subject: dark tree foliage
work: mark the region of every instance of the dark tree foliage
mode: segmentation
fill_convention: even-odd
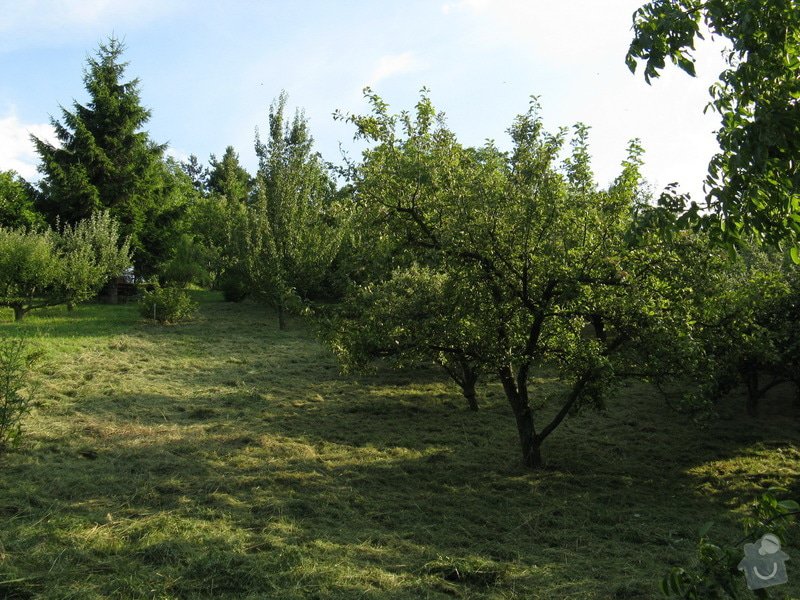
[[[190,179],[194,188],[203,195],[207,192],[208,171],[200,162],[196,155],[192,154],[186,161],[181,163],[181,167],[183,171]]]
[[[141,105],[138,79],[125,80],[126,63],[121,61],[125,45],[113,36],[107,43],[101,44],[96,55],[89,58],[83,81],[90,100],[85,105],[75,101],[71,110],[61,107],[61,120],[51,119],[59,144],[54,144],[31,136],[41,160],[39,168],[42,175],[39,208],[53,224],[57,219],[67,223],[74,223],[104,209],[110,210],[112,216],[120,222],[123,235],[129,236],[137,268],[141,273],[154,270],[154,256],[160,250],[149,246],[153,237],[161,237],[153,229],[162,229],[171,218],[163,213],[164,197],[168,192],[163,157],[165,146],[154,143],[142,128],[150,118],[150,111]]]
[[[564,129],[553,135],[545,131],[536,102],[510,126],[512,149],[506,153],[490,142],[478,149],[462,146],[424,93],[415,110],[392,115],[383,99],[367,91],[371,113],[347,117],[369,146],[350,174],[354,188],[353,233],[357,253],[367,266],[363,282],[349,291],[340,316],[334,317],[328,342],[345,365],[358,365],[366,354],[388,355],[402,362],[433,360],[446,367],[473,405],[474,377],[480,373],[501,383],[516,424],[524,464],[530,468],[543,466],[542,444],[569,414],[584,406],[602,406],[616,384],[638,365],[638,348],[674,338],[682,331],[684,287],[680,261],[657,239],[634,235],[639,205],[645,202],[639,171],[641,148],[633,141],[619,176],[607,190],[596,186],[589,161],[587,127],[576,125],[569,159],[560,161],[567,138]],[[554,395],[534,383],[535,373],[556,376],[564,386]],[[555,412],[544,418],[541,407],[555,403]]]
[[[210,167],[208,171],[207,186],[209,192],[224,196],[230,200],[246,203],[252,193],[254,182],[252,177],[240,164],[238,155],[232,146],[228,146],[221,160],[217,160],[215,155],[210,156]]]
[[[706,183],[706,202],[714,215],[703,215],[695,204],[686,215],[698,223],[705,223],[718,236],[730,242],[738,241],[744,233],[755,234],[763,241],[789,247],[795,262],[800,262],[797,242],[800,232],[800,3],[796,0],[653,0],[635,12],[633,19],[634,36],[626,60],[630,69],[635,72],[638,60],[644,61],[644,77],[648,83],[660,73],[668,59],[691,75],[695,74],[693,52],[697,39],[703,39],[702,27],[726,40],[727,67],[710,90],[710,106],[721,115],[721,126],[717,135],[721,151],[711,159]]]

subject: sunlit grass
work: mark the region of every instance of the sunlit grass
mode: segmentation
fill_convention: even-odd
[[[546,445],[547,470],[531,474],[517,466],[516,430],[499,388],[482,388],[482,409],[474,415],[439,372],[385,373],[363,378],[341,377],[332,359],[299,320],[281,333],[273,315],[256,304],[224,304],[214,294],[198,294],[202,309],[197,323],[162,328],[142,321],[134,306],[83,306],[71,313],[59,308],[32,314],[22,323],[0,322],[0,333],[23,331],[47,352],[40,366],[41,391],[21,448],[0,460],[0,597],[21,598],[654,598],[664,570],[692,559],[696,531],[707,519],[719,522],[712,532],[721,542],[739,539],[738,508],[765,487],[781,483],[800,498],[800,435],[790,399],[777,391],[756,421],[744,417],[742,403],[732,398],[704,431],[668,410],[646,385],[633,382],[622,389],[605,413],[588,412],[568,420]],[[800,569],[790,561],[787,595],[800,598]]]

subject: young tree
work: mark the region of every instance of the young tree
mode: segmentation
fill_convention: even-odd
[[[667,58],[690,75],[695,75],[693,52],[696,40],[703,38],[701,25],[727,41],[729,48],[725,54],[728,66],[711,89],[711,107],[721,115],[721,126],[717,135],[721,151],[711,159],[706,184],[707,204],[721,220],[715,230],[734,242],[746,231],[774,244],[782,243],[790,248],[795,262],[800,262],[800,162],[800,12],[797,0],[653,0],[635,12],[633,20],[634,36],[626,60],[630,69],[635,72],[638,60],[645,61],[644,76],[648,84],[663,69]],[[695,205],[689,216],[709,221],[712,217],[702,217]]]
[[[334,194],[334,185],[319,154],[313,151],[313,142],[305,117],[298,110],[290,124],[285,118],[286,94],[282,93],[276,102],[271,105],[269,115],[269,137],[265,143],[256,135],[256,152],[259,158],[259,169],[255,183],[256,197],[247,214],[244,263],[252,293],[277,308],[280,329],[285,328],[285,314],[291,300],[305,297],[321,280],[336,254],[341,237],[333,219],[331,202]]]
[[[90,99],[85,105],[74,101],[72,111],[62,107],[62,120],[51,119],[59,144],[54,144],[31,136],[41,160],[39,168],[42,174],[39,207],[53,225],[58,220],[72,224],[101,210],[108,210],[119,223],[123,234],[129,237],[137,269],[141,272],[152,273],[158,260],[151,245],[170,220],[162,208],[170,203],[166,197],[168,185],[163,160],[164,146],[154,143],[142,128],[150,118],[150,111],[141,105],[138,79],[125,81],[126,63],[122,62],[124,45],[113,36],[107,43],[101,44],[95,57],[89,58],[84,77],[84,84]]]
[[[355,188],[355,209],[376,227],[363,233],[365,254],[386,245],[396,265],[418,262],[470,295],[469,302],[436,303],[427,308],[436,314],[403,323],[415,332],[408,338],[431,346],[463,336],[464,347],[475,348],[479,367],[501,382],[517,426],[523,463],[530,468],[542,466],[542,444],[570,412],[585,404],[601,404],[616,379],[630,371],[632,352],[663,320],[660,313],[672,310],[669,281],[657,279],[652,264],[662,260],[657,248],[638,247],[630,234],[641,197],[639,169],[641,149],[632,143],[622,174],[607,191],[596,188],[589,163],[586,127],[577,126],[571,156],[562,167],[558,162],[567,132],[545,133],[535,101],[528,112],[519,116],[511,127],[512,149],[506,154],[490,143],[478,150],[461,146],[424,93],[413,114],[390,115],[384,101],[368,92],[372,114],[349,117],[359,136],[374,143],[351,173]],[[542,426],[531,399],[530,378],[535,368],[558,372],[566,388],[555,415]],[[413,271],[393,268],[391,261],[377,285],[399,290],[397,276],[412,277]],[[441,328],[429,328],[432,319],[442,324]],[[414,286],[406,286],[409,296],[418,292]],[[429,288],[420,271],[419,284]],[[408,300],[396,302],[402,311]],[[359,330],[347,339],[359,340]]]
[[[62,304],[73,304],[87,299],[96,294],[109,278],[122,272],[130,263],[130,252],[127,240],[121,241],[117,224],[107,213],[98,213],[73,225],[65,225],[59,232],[51,229],[35,230],[0,228],[0,305],[14,309],[15,320],[21,320],[29,310]]]

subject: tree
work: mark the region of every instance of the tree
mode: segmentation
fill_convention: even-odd
[[[789,247],[795,262],[800,262],[800,165],[800,8],[797,0],[653,0],[635,12],[633,19],[634,36],[626,58],[629,68],[635,72],[638,60],[645,61],[644,76],[648,84],[663,70],[667,58],[690,75],[695,75],[693,52],[697,39],[703,39],[702,25],[731,44],[725,53],[728,67],[711,88],[711,107],[721,115],[721,126],[717,135],[721,151],[711,159],[706,183],[706,203],[714,215],[703,215],[695,203],[689,211],[688,219],[712,225],[716,234],[729,241],[737,241],[744,235],[755,235],[764,241]]]
[[[118,225],[107,213],[98,213],[73,225],[65,225],[59,232],[51,229],[36,230],[0,228],[0,305],[14,309],[15,320],[21,320],[29,310],[62,304],[73,304],[87,299],[96,294],[109,278],[122,272],[130,263],[130,252],[127,240],[120,240]]]
[[[362,233],[364,256],[388,247],[384,272],[379,280],[367,284],[403,293],[399,278],[414,277],[420,288],[429,288],[439,279],[451,283],[470,301],[432,304],[423,318],[406,321],[402,326],[415,331],[405,337],[432,347],[462,338],[462,348],[472,348],[480,369],[500,382],[515,419],[523,463],[530,468],[542,466],[542,443],[570,413],[585,405],[601,405],[615,381],[631,370],[637,346],[648,342],[649,334],[664,322],[661,312],[679,312],[680,293],[668,294],[672,282],[659,278],[660,248],[640,245],[633,233],[637,207],[644,202],[639,171],[641,149],[633,142],[619,178],[605,191],[595,185],[589,162],[587,128],[577,125],[569,159],[562,165],[557,161],[567,137],[564,130],[549,135],[544,129],[537,102],[510,127],[512,149],[505,153],[491,143],[477,149],[462,147],[424,93],[413,114],[390,115],[384,101],[367,91],[372,109],[369,115],[348,117],[360,137],[372,143],[350,172],[355,190],[354,210],[374,227]],[[529,384],[534,371],[557,373],[564,385],[562,395],[552,399],[540,393],[539,401],[557,401],[555,416],[541,425]],[[417,288],[405,285],[409,298],[400,298],[395,304],[402,313]],[[375,329],[367,326],[342,339],[360,342],[360,330],[371,336]],[[407,264],[419,263],[418,276]],[[383,294],[390,312],[393,299]],[[391,320],[386,335],[395,334]]]
[[[189,156],[188,160],[181,163],[181,168],[190,179],[195,189],[203,196],[207,191],[208,170],[200,163],[196,155],[193,154]]]
[[[285,314],[291,301],[305,298],[318,285],[335,256],[339,246],[340,236],[335,224],[332,203],[335,187],[319,154],[313,151],[313,141],[304,115],[298,110],[290,124],[284,117],[287,95],[283,93],[269,108],[269,137],[265,143],[256,135],[256,152],[259,158],[259,167],[255,187],[255,201],[247,212],[246,241],[244,263],[252,293],[277,308],[280,329],[285,328]]]
[[[150,118],[150,111],[142,106],[138,79],[126,81],[124,77],[127,63],[121,61],[125,46],[113,36],[107,43],[101,44],[95,57],[89,58],[83,84],[91,99],[85,105],[75,101],[72,110],[61,108],[62,120],[51,119],[59,143],[55,145],[31,136],[41,160],[39,168],[42,175],[39,208],[53,225],[57,219],[72,224],[101,210],[110,210],[112,216],[119,221],[122,233],[129,237],[137,269],[145,273],[153,272],[158,261],[151,244],[170,219],[162,208],[167,205],[168,183],[163,160],[164,146],[154,143],[142,128]]]
[[[34,204],[35,192],[31,185],[13,171],[0,171],[0,226],[15,228],[20,227],[35,227],[45,224],[42,215],[36,211]]]
[[[210,193],[215,193],[223,196],[231,200],[246,203],[250,197],[253,186],[253,179],[241,165],[237,154],[232,146],[228,146],[221,160],[217,161],[213,154],[210,158],[210,168],[208,172],[207,186]]]
[[[326,340],[336,353],[346,370],[364,370],[376,358],[390,360],[396,369],[432,362],[441,366],[461,390],[471,410],[478,410],[476,387],[481,369],[480,334],[471,316],[475,314],[476,291],[443,273],[419,264],[412,264],[406,268],[399,267],[385,280],[378,280],[355,288],[340,306],[337,315],[323,320]]]

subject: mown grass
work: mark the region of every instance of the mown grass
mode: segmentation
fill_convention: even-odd
[[[546,444],[547,470],[529,473],[518,467],[516,433],[500,389],[482,387],[482,410],[474,414],[439,372],[384,373],[358,378],[341,376],[333,360],[300,320],[279,332],[274,317],[257,304],[225,304],[214,294],[201,294],[201,318],[193,324],[162,328],[141,321],[134,306],[85,306],[72,313],[57,308],[29,316],[22,324],[0,323],[0,335],[23,330],[48,353],[39,368],[42,387],[21,448],[0,459],[0,598],[399,598],[647,599],[658,597],[657,582],[668,567],[692,561],[697,529],[708,519],[718,522],[711,534],[721,541],[738,540],[740,507],[769,485],[782,484],[800,498],[800,433],[789,395],[778,391],[765,402],[760,419],[746,418],[741,401],[732,398],[704,430],[670,411],[646,385],[630,381],[603,413],[589,412],[570,418]],[[800,598],[800,557],[789,563],[789,583],[774,596]]]

